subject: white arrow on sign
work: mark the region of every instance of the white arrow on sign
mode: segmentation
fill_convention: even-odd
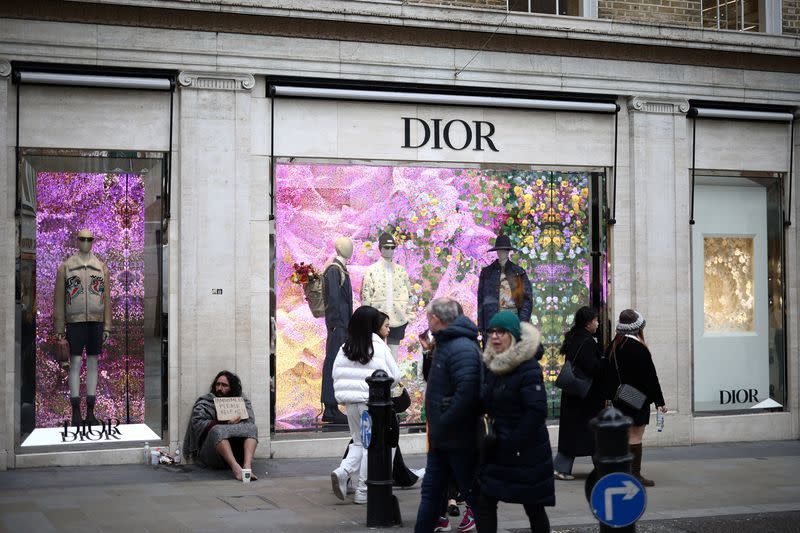
[[[612,500],[614,496],[623,495],[623,500],[629,500],[635,497],[640,491],[639,487],[634,483],[628,480],[623,480],[623,487],[615,487],[609,488],[604,491],[605,511],[605,519],[609,521],[613,520],[613,509]]]

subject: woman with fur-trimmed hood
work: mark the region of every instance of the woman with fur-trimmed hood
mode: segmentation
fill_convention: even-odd
[[[543,349],[540,342],[540,333],[531,323],[521,322],[515,313],[503,310],[492,318],[487,329],[486,347],[483,354],[485,369],[482,396],[484,411],[492,418],[497,440],[496,445],[487,455],[479,471],[480,492],[477,523],[480,533],[494,533],[497,529],[497,501],[522,504],[529,518],[532,533],[550,532],[549,522],[544,506],[555,506],[555,494],[552,455],[546,423],[547,403],[542,371],[537,361],[541,356]]]

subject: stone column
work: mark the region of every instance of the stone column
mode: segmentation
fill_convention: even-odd
[[[646,339],[651,350],[668,407],[679,411],[662,437],[672,442],[691,442],[692,380],[690,231],[689,220],[691,145],[687,136],[688,126],[685,114],[689,108],[688,100],[663,98],[633,97],[628,100],[629,150],[630,178],[628,191],[631,199],[627,216],[630,220],[630,305],[642,311],[647,318]],[[617,306],[617,313],[624,307]]]
[[[0,368],[2,393],[0,393],[0,471],[14,466],[14,433],[19,426],[17,403],[20,391],[17,375],[17,353],[15,337],[15,253],[17,249],[15,215],[16,195],[15,138],[9,136],[9,132],[16,131],[11,121],[15,124],[16,118],[9,113],[9,107],[16,102],[10,102],[9,97],[11,90],[11,65],[9,61],[0,58],[0,176],[4,177],[0,183],[0,196],[3,200],[0,209],[0,274],[0,293],[5,295],[0,306]]]
[[[268,288],[266,283],[267,261],[267,164],[261,164],[266,156],[254,156],[253,140],[266,138],[259,132],[267,126],[262,119],[253,122],[252,116],[265,117],[265,90],[253,91],[256,84],[253,75],[215,72],[181,72],[179,78],[177,130],[178,154],[172,177],[173,213],[172,250],[173,276],[170,287],[176,299],[177,328],[170,331],[170,426],[172,443],[182,440],[194,400],[207,391],[217,371],[227,369],[241,376],[244,393],[251,399],[261,435],[260,457],[269,451]]]

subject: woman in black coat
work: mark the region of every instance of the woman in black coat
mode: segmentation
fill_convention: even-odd
[[[551,449],[546,425],[547,403],[541,368],[536,359],[541,348],[539,332],[528,322],[521,323],[515,312],[501,311],[492,318],[487,329],[487,341],[483,356],[485,367],[482,397],[485,412],[493,419],[497,440],[493,450],[489,451],[479,470],[480,495],[478,499],[477,528],[482,533],[495,533],[497,529],[497,501],[522,504],[529,519],[532,533],[550,532],[550,525],[544,506],[555,506],[555,493]]]
[[[575,457],[594,455],[594,434],[587,424],[604,408],[605,400],[603,379],[607,361],[593,336],[598,327],[598,312],[592,308],[584,306],[576,312],[572,327],[565,335],[560,351],[565,355],[565,359],[584,374],[592,378],[592,384],[585,398],[574,396],[562,391],[561,395],[558,442],[558,451],[554,461],[554,474],[557,479],[566,480],[574,479],[572,469]]]
[[[642,438],[650,417],[650,404],[654,403],[657,409],[665,413],[667,410],[653,360],[644,338],[645,318],[635,310],[627,309],[621,312],[616,330],[616,335],[608,351],[608,368],[606,372],[607,396],[613,399],[619,384],[626,384],[634,387],[647,396],[642,409],[635,410],[623,403],[614,400],[614,406],[633,419],[633,424],[629,430],[629,446],[633,455],[632,474],[645,486],[654,486],[655,482],[641,476],[642,448]]]

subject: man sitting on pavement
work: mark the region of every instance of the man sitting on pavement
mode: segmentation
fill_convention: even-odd
[[[242,468],[252,470],[252,461],[258,441],[258,430],[250,401],[242,396],[242,386],[239,377],[229,371],[225,370],[218,373],[211,385],[210,392],[199,397],[194,405],[184,441],[184,452],[187,457],[194,458],[206,467],[221,469],[229,466],[237,480],[242,480]],[[249,418],[243,420],[238,417],[228,421],[218,421],[214,397],[243,397]],[[251,480],[257,479],[257,475],[251,474]]]

